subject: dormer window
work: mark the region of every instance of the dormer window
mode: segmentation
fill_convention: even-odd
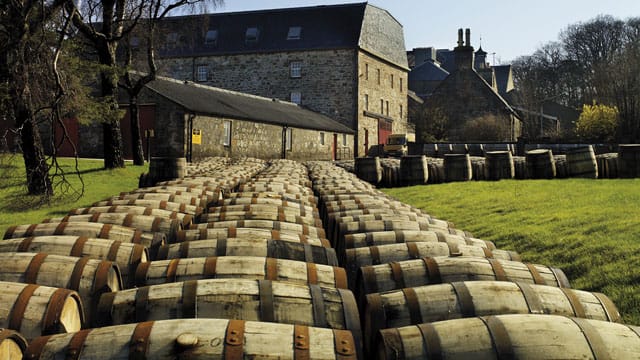
[[[245,34],[245,39],[246,43],[250,44],[253,43],[257,43],[259,39],[260,32],[258,28],[256,27],[248,27]]]
[[[210,30],[206,32],[205,41],[205,45],[214,47],[217,46],[218,40],[218,30]]]
[[[299,26],[291,26],[293,27],[289,27],[288,35],[287,36],[287,40],[297,40],[301,39],[301,34],[302,28]]]

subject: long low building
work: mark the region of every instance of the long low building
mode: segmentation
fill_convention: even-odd
[[[283,158],[298,160],[326,160],[351,158],[355,131],[344,125],[326,116],[306,109],[296,104],[202,85],[191,82],[160,77],[147,85],[141,94],[139,101],[146,106],[152,105],[155,109],[154,124],[154,136],[151,140],[151,156],[187,157],[194,160],[210,156],[246,156],[266,159]]]

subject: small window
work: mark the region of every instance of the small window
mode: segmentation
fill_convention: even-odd
[[[390,74],[390,81],[391,87],[393,90],[394,86],[394,75],[392,74]]]
[[[324,132],[320,132],[319,135],[319,139],[320,145],[325,145],[325,134]]]
[[[347,134],[342,134],[342,146],[347,146]]]
[[[248,27],[245,34],[245,39],[246,43],[250,44],[251,43],[257,43],[259,40],[260,30],[256,27]]]
[[[205,41],[205,45],[214,47],[217,46],[218,40],[218,30],[210,30],[206,32]]]
[[[289,27],[287,38],[287,40],[297,40],[301,39],[301,34],[302,28],[299,26],[291,26],[293,27]]]
[[[178,35],[176,32],[172,32],[167,35],[166,42],[167,46],[168,46],[172,47],[176,45],[178,40]]]
[[[403,92],[403,78],[400,78],[400,92]]]
[[[299,61],[294,61],[290,63],[290,77],[293,78],[300,78],[301,76],[302,63]]]
[[[364,109],[368,111],[369,109],[369,98],[368,94],[364,94]]]
[[[286,128],[285,135],[285,147],[286,151],[291,151],[292,149],[292,129],[290,128]]]
[[[382,99],[380,99],[380,114],[384,114],[384,100]]]
[[[381,70],[379,69],[377,69],[377,82],[379,86],[381,83]]]
[[[224,122],[224,134],[223,145],[226,146],[230,146],[231,142],[231,134],[232,126],[231,122],[232,121],[226,120]]]
[[[299,105],[300,103],[301,105],[301,92],[297,91],[293,91],[295,92],[291,92],[290,96],[290,100],[291,102]]]
[[[365,65],[365,80],[369,80],[369,65],[367,62]]]
[[[203,82],[208,80],[208,66],[206,65],[198,65],[197,67],[196,80],[200,82]]]
[[[404,109],[402,103],[399,107],[400,111],[399,118],[402,119],[404,118]]]
[[[386,115],[389,116],[389,101],[386,101]]]

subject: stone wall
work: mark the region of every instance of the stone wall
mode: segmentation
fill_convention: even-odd
[[[167,58],[160,60],[160,75],[197,82],[196,70],[199,65],[207,65],[208,75],[206,81],[201,81],[202,84],[281,100],[290,101],[292,92],[301,92],[301,105],[330,117],[351,128],[355,128],[354,117],[354,100],[356,92],[355,70],[355,49],[344,50],[327,50],[286,52],[251,54],[236,54],[201,57]],[[301,62],[301,77],[290,77],[290,62]]]
[[[369,148],[378,144],[378,125],[380,117],[393,121],[392,133],[406,133],[407,129],[408,105],[407,89],[408,77],[408,70],[391,64],[361,50],[358,55],[359,75],[358,127],[358,156],[363,156],[367,154],[369,149],[365,149],[365,144],[369,144]],[[364,137],[368,133],[368,140]]]

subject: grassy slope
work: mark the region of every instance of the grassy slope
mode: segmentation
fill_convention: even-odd
[[[567,274],[574,288],[605,293],[610,297],[619,308],[625,322],[631,324],[640,324],[640,180],[593,180],[572,179],[547,181],[514,181],[454,183],[384,190],[404,202],[421,208],[433,216],[454,222],[458,228],[470,231],[477,237],[494,241],[499,248],[515,250],[522,254],[524,261],[560,267]]]
[[[138,187],[138,178],[141,173],[148,171],[148,164],[142,167],[130,165],[123,169],[109,170],[103,170],[103,160],[80,160],[79,169],[85,185],[84,194],[78,198],[82,186],[78,176],[74,174],[75,164],[74,159],[61,159],[60,162],[67,174],[69,184],[65,185],[61,184],[58,176],[53,180],[57,185],[54,191],[56,195],[50,204],[42,204],[40,198],[26,195],[25,174],[21,156],[8,157],[3,155],[0,159],[0,236],[5,233],[6,228],[12,225],[38,223],[47,218],[65,215],[73,208],[90,206],[94,202],[116,195],[124,191],[130,191]]]

